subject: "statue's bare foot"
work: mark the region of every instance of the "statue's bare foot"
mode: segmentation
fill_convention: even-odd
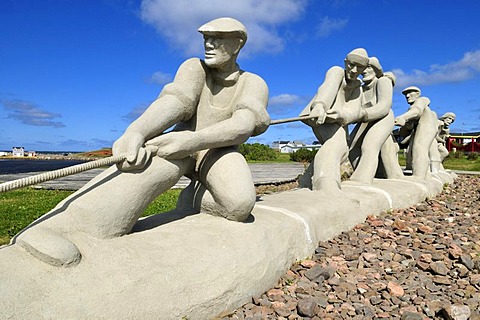
[[[338,181],[334,178],[326,177],[319,177],[321,178],[316,178],[312,179],[312,190],[317,191],[322,191],[330,195],[336,195],[340,196],[342,194],[340,181]]]
[[[49,229],[38,227],[33,227],[20,235],[16,242],[28,252],[36,258],[50,265],[60,267],[68,267],[77,265],[81,259],[81,254],[76,245],[62,236]]]

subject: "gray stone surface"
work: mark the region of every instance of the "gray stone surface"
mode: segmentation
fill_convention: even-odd
[[[312,255],[319,241],[329,239],[365,220],[368,215],[399,206],[408,207],[442,190],[441,180],[422,182],[375,180],[373,186],[344,186],[338,196],[327,195],[321,192],[301,189],[264,196],[257,202],[250,218],[244,223],[235,222],[205,214],[183,215],[178,211],[142,219],[136,225],[133,233],[118,238],[101,240],[79,232],[70,235],[83,254],[81,263],[72,268],[57,268],[35,259],[20,246],[14,245],[0,249],[0,317],[17,319],[88,318],[156,319],[161,315],[162,319],[207,319],[226,310],[234,309],[272,287],[278,279],[294,262]]]

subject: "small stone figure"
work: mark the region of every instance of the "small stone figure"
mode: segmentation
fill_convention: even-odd
[[[392,81],[388,78],[384,76],[382,67],[379,61],[376,57],[370,57],[368,66],[363,73],[363,82],[362,89],[363,93],[362,112],[363,115],[353,130],[350,136],[350,148],[349,159],[355,171],[350,178],[351,181],[359,182],[365,184],[371,184],[377,170],[379,155],[381,148],[393,130],[394,124],[394,116],[391,108],[393,96],[393,90]]]
[[[49,213],[36,221],[14,240],[38,258],[53,265],[64,266],[77,264],[81,258],[80,251],[74,243],[75,233],[82,232],[101,239],[118,237],[129,233],[147,206],[159,195],[173,186],[184,175],[192,179],[192,184],[179,199],[179,207],[198,211],[202,207],[203,211],[235,221],[244,221],[249,215],[256,201],[256,194],[250,170],[244,158],[237,150],[237,146],[252,136],[260,134],[267,129],[270,121],[266,108],[268,100],[268,89],[266,84],[259,76],[241,70],[236,62],[239,53],[247,39],[247,32],[243,24],[233,18],[219,18],[205,24],[197,30],[204,36],[205,60],[194,58],[185,61],[179,68],[173,82],[165,86],[159,96],[142,115],[129,126],[124,134],[113,145],[113,155],[126,155],[126,161],[108,169],[61,203]],[[173,126],[173,130],[165,131]]]
[[[410,106],[407,112],[395,118],[395,125],[400,126],[400,136],[405,137],[401,143],[408,143],[407,154],[407,164],[406,168],[412,170],[413,177],[424,180],[430,176],[430,159],[429,155],[430,149],[435,140],[438,129],[438,120],[436,114],[429,108],[430,100],[426,97],[421,97],[421,92],[419,88],[415,86],[406,87],[402,92],[406,98],[407,102]]]
[[[345,68],[338,66],[331,67],[327,72],[324,80],[313,99],[299,115],[314,117],[314,119],[305,121],[312,129],[316,137],[322,146],[317,153],[313,162],[312,189],[334,193],[339,191],[341,187],[340,166],[348,157],[347,130],[347,125],[358,121],[363,118],[364,112],[362,108],[362,97],[361,82],[358,78],[368,66],[369,60],[366,50],[361,47],[350,52],[345,59]]]
[[[439,122],[438,132],[436,136],[436,143],[433,144],[430,152],[431,164],[431,173],[437,173],[445,170],[442,163],[449,153],[448,149],[446,147],[446,142],[450,132],[449,126],[455,121],[456,116],[453,112],[448,112],[439,118],[438,124]]]

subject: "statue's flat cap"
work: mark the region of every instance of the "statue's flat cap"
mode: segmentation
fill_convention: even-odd
[[[222,34],[225,36],[239,37],[245,40],[247,39],[247,31],[245,27],[242,23],[235,19],[227,17],[215,19],[201,26],[197,31],[201,33],[207,35],[218,35]]]
[[[446,118],[451,118],[455,119],[456,117],[456,115],[452,112],[447,112],[439,118],[442,120]]]
[[[418,87],[414,86],[410,86],[402,90],[402,94],[406,94],[408,92],[415,91],[421,93],[421,91]]]
[[[365,67],[367,67],[369,62],[369,60],[367,52],[364,48],[357,48],[348,53],[346,59],[347,60],[357,63]]]
[[[369,67],[370,65],[373,69],[377,77],[380,78],[383,74],[383,69],[378,59],[379,58],[374,57],[370,57],[369,60]]]

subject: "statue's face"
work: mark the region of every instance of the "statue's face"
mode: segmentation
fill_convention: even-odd
[[[451,125],[454,121],[455,120],[451,117],[447,117],[443,119],[444,124],[447,126]]]
[[[363,80],[365,82],[370,82],[374,80],[376,76],[374,69],[370,66],[366,67],[362,74]]]
[[[410,105],[414,103],[420,95],[421,94],[417,91],[409,91],[405,93],[405,96],[408,104],[410,104]]]
[[[230,62],[238,52],[240,48],[240,39],[231,37],[227,38],[221,37],[220,36],[204,35],[205,62],[208,67],[215,68],[220,68]]]
[[[354,80],[358,78],[364,71],[366,68],[366,66],[364,66],[358,63],[346,59],[345,62],[345,66],[346,76],[347,80]]]

